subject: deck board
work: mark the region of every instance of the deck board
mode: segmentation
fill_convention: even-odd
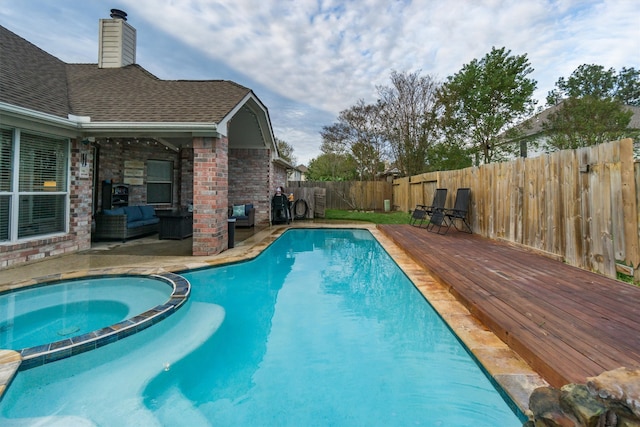
[[[447,235],[441,235],[408,225],[379,225],[379,229],[444,286],[476,317],[514,350],[551,384],[558,387],[568,383],[584,383],[586,378],[623,366],[640,369],[640,288],[571,266],[537,253],[505,243],[451,230]]]

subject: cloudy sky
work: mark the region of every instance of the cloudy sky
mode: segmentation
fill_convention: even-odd
[[[137,63],[162,79],[228,79],[251,88],[268,108],[276,136],[290,143],[299,162],[305,164],[320,153],[322,127],[334,123],[339,112],[353,105],[361,98],[370,103],[377,99],[376,86],[388,85],[391,71],[419,72],[442,80],[457,72],[474,58],[480,59],[494,47],[505,47],[516,55],[526,54],[535,72],[530,76],[539,83],[535,96],[541,104],[560,76],[568,77],[580,64],[598,64],[618,70],[624,66],[640,68],[640,0],[225,0],[0,0],[0,24],[66,62],[77,63],[97,63],[98,19],[108,18],[111,7],[128,12],[128,22],[138,31]]]

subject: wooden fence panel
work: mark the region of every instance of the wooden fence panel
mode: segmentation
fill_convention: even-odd
[[[629,266],[637,266],[632,271],[635,283],[640,283],[640,268],[636,268],[640,265],[640,188],[640,162],[635,162],[633,166],[633,177],[632,177],[625,181],[626,185],[634,186],[635,192],[631,188],[623,193],[626,194],[631,193],[631,197],[635,196],[635,205],[629,214],[624,216],[627,220],[627,221],[635,215],[635,224],[627,224],[626,226],[631,229],[627,234],[626,232],[627,237],[632,236],[635,230],[637,239],[631,239],[627,240],[627,244],[633,248],[631,252],[626,254],[627,256],[625,264]],[[631,202],[625,197],[625,205]]]
[[[289,182],[286,190],[293,192],[296,199],[300,197],[297,195],[305,190],[307,193],[303,196],[308,203],[315,203],[313,195],[314,189],[325,189],[324,208],[329,209],[352,210],[384,210],[384,200],[392,200],[393,196],[392,183],[383,181],[322,182],[298,181]]]
[[[320,207],[317,211],[316,204],[317,199],[316,195],[317,191],[313,188],[296,187],[288,186],[284,188],[285,194],[294,193],[294,204],[292,207],[292,215],[294,216],[304,217],[304,219],[312,219],[315,217],[324,217],[324,206]],[[305,206],[306,208],[306,214],[305,211]]]
[[[623,223],[622,227],[624,231],[623,235],[625,239],[624,246],[624,253],[625,257],[620,257],[626,266],[640,265],[640,242],[638,238],[640,222],[638,220],[639,210],[638,197],[640,187],[635,179],[636,174],[634,168],[638,163],[634,164],[633,157],[633,144],[620,144],[619,150],[621,171],[620,174],[621,185],[620,197],[621,199],[618,205],[623,208],[618,210],[622,215],[620,219]],[[640,273],[635,277],[640,283]]]
[[[314,194],[314,200],[315,204],[314,215],[313,217],[318,218],[325,218],[326,202],[326,189],[318,189]]]
[[[640,167],[633,159],[633,141],[629,139],[576,150],[566,150],[533,158],[519,159],[506,163],[489,164],[460,170],[425,174],[393,180],[393,204],[398,210],[410,211],[417,204],[429,204],[436,187],[449,189],[446,206],[453,207],[457,188],[471,187],[470,222],[475,233],[491,238],[502,239],[561,256],[567,263],[614,277],[618,269],[633,274],[636,281],[640,281],[640,211]]]

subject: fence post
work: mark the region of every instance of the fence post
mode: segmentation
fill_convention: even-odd
[[[637,202],[638,190],[636,187],[634,168],[633,149],[633,140],[629,138],[620,141],[621,182],[621,189],[623,206],[625,248],[625,264],[633,267],[634,282],[640,282],[640,258],[638,220],[638,207]]]

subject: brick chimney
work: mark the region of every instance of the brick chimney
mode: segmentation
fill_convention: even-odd
[[[98,68],[119,68],[135,63],[136,59],[136,29],[127,23],[127,15],[124,11],[116,9],[111,9],[111,19],[100,19],[99,27],[99,51]]]

